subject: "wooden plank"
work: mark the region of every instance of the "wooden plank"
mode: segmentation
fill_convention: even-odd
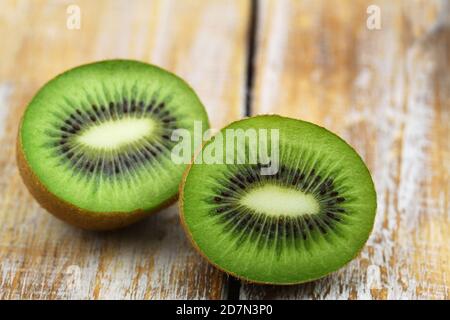
[[[179,224],[176,207],[165,210],[130,228],[112,233],[92,233],[73,228],[45,213],[32,198],[23,185],[16,169],[14,148],[19,119],[27,103],[40,86],[58,73],[82,63],[109,58],[129,58],[152,62],[168,69],[187,79],[207,106],[213,127],[219,127],[241,115],[244,97],[245,47],[249,3],[238,0],[190,1],[165,0],[141,1],[116,0],[112,1],[24,1],[3,1],[0,13],[0,33],[2,37],[2,49],[0,53],[0,167],[0,299],[31,298],[35,299],[72,298],[116,299],[120,298],[171,299],[209,299],[224,298],[226,277],[203,261],[189,245]],[[81,9],[81,30],[66,29],[67,7],[75,2]]]
[[[450,226],[449,195],[450,131],[449,125],[450,99],[450,7],[449,2],[429,1],[330,1],[262,0],[259,13],[256,72],[256,84],[253,109],[255,113],[277,113],[307,120],[327,127],[340,135],[353,145],[366,161],[373,175],[378,193],[378,212],[374,230],[367,245],[358,258],[339,271],[321,280],[303,285],[284,287],[272,287],[244,284],[241,289],[241,298],[338,299],[450,299]],[[370,30],[366,27],[367,7],[373,4],[381,8],[381,30]]]

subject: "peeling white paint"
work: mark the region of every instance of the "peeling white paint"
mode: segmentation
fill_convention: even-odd
[[[369,265],[367,269],[367,276],[366,287],[370,289],[381,289],[381,274],[379,266],[375,265]]]
[[[137,2],[119,1],[114,1],[111,5],[117,14],[105,14],[99,15],[101,20],[100,25],[109,26],[111,27],[104,31],[97,39],[95,46],[96,49],[95,56],[99,59],[130,58],[131,49],[129,39],[133,39],[133,33],[132,26],[134,25],[133,21],[136,17],[131,13],[130,6],[138,4]],[[107,34],[113,33],[114,37],[112,38]],[[82,23],[82,29],[83,27],[83,21]]]
[[[167,35],[170,34],[170,30],[172,18],[173,6],[174,5],[172,0],[161,1],[160,4],[161,8],[159,9],[158,16],[158,28],[156,34],[155,33],[154,47],[151,58],[151,62],[162,66],[167,65],[168,62],[166,60],[167,52],[169,52],[169,47],[170,41],[168,41]]]
[[[228,113],[232,110],[238,109],[234,105],[229,105],[230,99],[227,99],[228,89],[236,82],[244,84],[243,72],[240,73],[242,79],[233,79],[233,74],[229,72],[235,68],[233,57],[234,51],[236,47],[232,45],[223,45],[228,42],[230,30],[236,29],[240,24],[240,17],[235,7],[226,2],[212,2],[205,9],[199,19],[196,35],[188,52],[183,56],[182,60],[177,68],[177,72],[191,84],[198,93],[209,112],[209,116],[212,124],[224,125],[224,119],[229,119]],[[240,96],[244,96],[243,91],[244,87],[242,84]],[[239,109],[243,111],[243,103]],[[222,19],[225,15],[228,19]],[[240,104],[244,101],[240,99]]]
[[[262,74],[261,85],[261,96],[258,100],[259,104],[259,114],[272,113],[277,100],[279,100],[279,93],[284,91],[280,87],[282,78],[281,76],[285,67],[284,63],[285,53],[287,47],[289,36],[290,2],[286,0],[277,0],[272,12],[266,9],[264,11],[266,15],[270,15],[272,20],[270,26],[261,26],[265,32],[269,33],[267,37],[269,40],[267,51],[267,61],[262,61],[262,65],[266,66],[261,70]],[[263,5],[269,5],[266,1]],[[267,18],[261,20],[264,22]]]
[[[13,87],[11,83],[3,82],[5,83],[0,83],[0,137],[3,135],[6,128],[6,123],[7,117],[11,108],[11,104],[9,103],[9,99],[13,91]]]
[[[427,178],[427,175],[431,175],[430,163],[428,163],[427,148],[430,144],[429,132],[431,132],[434,117],[433,94],[433,76],[436,66],[428,57],[419,61],[414,56],[418,48],[414,47],[408,53],[407,74],[409,87],[409,91],[406,114],[404,116],[404,127],[402,157],[402,163],[399,190],[398,208],[402,213],[403,222],[407,225],[407,231],[411,231],[417,227],[418,219],[420,214],[425,208],[419,204],[425,196],[423,185]]]

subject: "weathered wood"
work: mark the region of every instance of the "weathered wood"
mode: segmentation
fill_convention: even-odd
[[[240,298],[349,299],[450,298],[450,212],[449,208],[450,104],[450,1],[412,1],[364,0],[352,1],[260,0],[257,29],[257,49],[252,111],[256,113],[278,113],[315,122],[341,135],[358,150],[372,171],[378,193],[378,214],[373,234],[358,258],[336,273],[318,281],[303,285],[278,288],[243,284]],[[169,208],[125,230],[107,233],[91,233],[72,228],[45,213],[25,190],[15,166],[14,144],[20,115],[37,89],[57,73],[82,63],[109,58],[133,58],[158,64],[187,79],[207,106],[213,127],[218,128],[244,114],[247,39],[250,11],[249,1],[231,0],[76,1],[82,12],[81,30],[66,29],[66,9],[72,2],[50,1],[13,1],[5,0],[0,11],[0,33],[2,40],[0,55],[0,255],[0,298],[99,298],[178,298],[201,299],[226,297],[226,276],[207,264],[191,249],[179,225],[176,207]],[[368,5],[378,5],[381,10],[381,30],[369,30],[366,26]]]
[[[337,299],[404,299],[427,298],[450,299],[450,213],[449,209],[450,101],[450,6],[442,2],[417,1],[314,1],[264,0],[261,4],[259,16],[256,80],[253,109],[255,113],[278,113],[304,119],[327,127],[344,137],[364,158],[373,174],[378,195],[378,210],[375,228],[367,245],[357,259],[339,271],[321,280],[303,285],[276,288],[256,285],[243,285],[240,298]],[[381,8],[381,30],[369,30],[366,26],[366,9],[373,3]]]
[[[238,0],[190,1],[167,0],[149,1],[75,1],[81,10],[81,30],[66,29],[67,7],[74,2],[25,1],[3,1],[0,13],[0,32],[2,40],[0,55],[0,169],[0,299],[25,298],[84,298],[207,299],[224,298],[225,276],[202,260],[192,249],[180,227],[176,207],[169,208],[128,229],[112,233],[92,233],[75,229],[46,214],[31,197],[23,185],[16,169],[14,148],[19,119],[26,105],[38,88],[55,75],[69,68],[91,61],[112,58],[133,58],[157,64],[182,76],[192,85],[208,108],[212,125],[217,128],[241,116],[244,96],[247,21],[249,14],[249,4]]]

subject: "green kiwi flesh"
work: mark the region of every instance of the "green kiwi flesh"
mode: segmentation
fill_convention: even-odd
[[[185,174],[180,195],[181,218],[188,236],[200,253],[216,266],[228,273],[251,282],[278,284],[292,284],[305,282],[320,278],[342,267],[357,255],[367,241],[373,226],[376,208],[376,194],[369,171],[359,155],[343,140],[326,129],[307,122],[272,115],[253,117],[233,123],[220,131],[225,146],[227,142],[226,129],[279,129],[279,171],[272,175],[261,175],[262,163],[222,163],[210,164],[194,162]],[[209,140],[197,157],[201,156],[214,140]],[[247,157],[251,142],[246,140],[245,156]]]
[[[208,120],[204,107],[192,89],[180,78],[155,66],[131,60],[110,60],[84,65],[65,72],[49,82],[38,92],[26,109],[19,129],[18,150],[19,168],[29,189],[43,206],[59,217],[69,222],[82,220],[87,223],[73,223],[88,229],[108,229],[121,226],[135,221],[137,212],[140,218],[176,198],[179,183],[186,168],[186,164],[177,164],[171,161],[170,151],[175,142],[171,140],[171,133],[177,129],[185,129],[192,133],[194,129],[194,121],[201,121],[204,129],[208,129]],[[83,215],[86,219],[66,218],[69,211],[71,215]],[[109,222],[96,225],[96,218],[101,219],[107,218]]]

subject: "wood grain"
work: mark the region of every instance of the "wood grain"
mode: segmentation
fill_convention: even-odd
[[[66,299],[118,299],[122,298],[143,299],[211,299],[224,298],[227,278],[220,272],[206,264],[187,242],[179,224],[176,207],[169,208],[128,229],[112,233],[98,233],[86,232],[70,227],[44,212],[30,196],[21,181],[16,168],[14,144],[20,117],[26,105],[40,86],[60,72],[83,63],[112,58],[138,59],[160,65],[184,77],[195,89],[207,107],[213,127],[219,127],[241,116],[243,108],[246,54],[245,47],[249,4],[238,0],[190,1],[165,0],[143,1],[116,0],[112,1],[24,1],[3,1],[0,13],[0,32],[2,39],[2,49],[0,53],[0,166],[0,299]],[[81,30],[66,29],[67,6],[77,4],[81,10]]]
[[[304,285],[284,287],[271,287],[246,284],[241,288],[241,298],[336,299],[450,299],[450,221],[449,200],[450,126],[450,6],[448,2],[429,1],[317,1],[263,0],[259,9],[256,73],[256,85],[252,109],[255,113],[277,113],[307,120],[325,126],[345,138],[365,159],[373,175],[378,195],[378,209],[375,227],[367,245],[358,258],[339,271],[321,280]],[[366,8],[373,3],[381,8],[381,30],[369,30],[366,26]]]
[[[234,0],[44,1],[4,0],[0,12],[0,33],[2,40],[0,55],[0,247],[0,299],[30,298],[35,299],[214,299],[227,297],[227,277],[206,263],[191,249],[180,227],[176,207],[169,208],[127,229],[109,233],[91,233],[72,228],[45,213],[26,191],[16,170],[14,145],[19,119],[26,105],[40,86],[60,72],[83,63],[110,58],[132,58],[155,63],[184,77],[195,89],[207,107],[212,125],[218,128],[244,115],[246,96],[251,93],[253,114],[277,113],[307,120],[325,126],[345,138],[362,156],[372,172],[378,194],[378,209],[375,227],[367,245],[357,259],[339,271],[321,280],[298,286],[278,287],[243,284],[240,290],[240,299],[450,299],[450,166],[450,1],[327,0],[258,0],[254,73],[254,91],[246,92],[247,77],[248,33],[251,14],[250,1]],[[66,29],[67,7],[72,4],[80,5],[82,18],[80,31]],[[381,30],[369,30],[366,26],[368,5],[378,5],[381,10]]]

